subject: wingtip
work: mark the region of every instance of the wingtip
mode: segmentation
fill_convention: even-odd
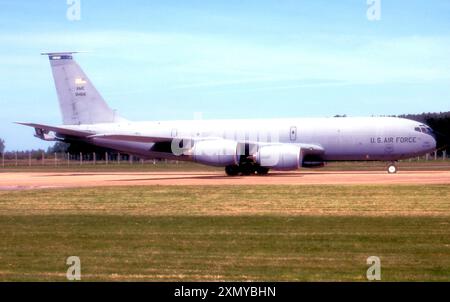
[[[12,123],[26,126],[32,126],[35,124],[28,122],[24,122],[16,121]]]

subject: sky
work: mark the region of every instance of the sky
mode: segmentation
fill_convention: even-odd
[[[202,0],[126,1],[79,0],[80,10],[75,10],[77,0],[28,1],[0,0],[0,135],[9,151],[36,148],[47,148],[50,144],[33,137],[33,129],[14,124],[18,121],[60,125],[62,121],[48,59],[39,53],[49,51],[86,51],[75,58],[110,106],[129,120],[149,120],[239,118],[326,117],[338,114],[350,116],[392,115],[410,113],[450,111],[450,0],[350,0],[340,1],[318,0],[238,0],[206,1]]]

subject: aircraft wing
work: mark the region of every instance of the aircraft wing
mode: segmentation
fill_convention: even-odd
[[[165,137],[147,136],[138,135],[118,134],[96,134],[94,135],[90,135],[86,138],[93,139],[105,139],[121,141],[137,142],[150,143],[169,142],[173,140],[174,138]]]
[[[141,142],[150,143],[169,142],[173,140],[173,139],[198,141],[199,140],[212,140],[216,139],[219,140],[224,138],[218,137],[202,137],[198,138],[190,137],[176,137],[178,138],[168,137],[146,136],[140,135],[118,134],[96,134],[86,137],[89,138],[101,138],[122,141]],[[319,154],[324,152],[323,147],[315,144],[299,144],[306,152],[311,153],[315,153]],[[260,143],[250,141],[249,144],[254,145],[263,145],[268,143]],[[248,143],[245,141],[238,141],[238,143],[243,144]]]
[[[196,141],[201,140],[212,140],[216,139],[219,140],[224,138],[218,137],[179,137],[175,138],[171,137],[165,137],[147,136],[139,135],[119,134],[115,134],[99,134],[91,135],[86,138],[91,139],[106,139],[120,141],[138,142],[147,143],[160,143],[171,142],[175,139],[182,140]],[[299,144],[303,150],[303,154],[320,155],[324,153],[325,151],[323,147],[319,145],[315,144]],[[247,143],[253,146],[270,144],[272,143],[245,142],[247,141],[236,141],[240,144],[245,144]]]
[[[325,150],[322,146],[315,144],[299,144],[302,149],[303,153],[303,154],[318,155],[322,155],[325,151]]]
[[[55,126],[33,123],[15,122],[19,124],[35,128],[36,134],[35,136],[45,140],[55,140],[57,137],[49,135],[49,132],[55,132],[57,135],[77,137],[89,140],[104,139],[118,141],[138,142],[145,143],[171,143],[174,139],[195,141],[198,140],[204,140],[223,139],[219,137],[176,137],[178,138],[168,137],[150,136],[127,134],[112,133],[96,134],[85,130],[71,129],[67,127]],[[326,152],[322,146],[315,144],[299,144],[303,151],[303,154],[320,155]],[[269,143],[238,141],[239,144],[249,144],[252,146],[260,145],[261,146]]]

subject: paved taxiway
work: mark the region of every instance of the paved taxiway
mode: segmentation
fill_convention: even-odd
[[[236,177],[228,177],[220,172],[98,172],[90,173],[66,172],[62,173],[54,172],[10,172],[0,173],[0,190],[16,190],[50,188],[106,186],[164,185],[275,185],[283,184],[292,185],[333,184],[421,184],[450,184],[450,171],[402,171],[397,174],[388,174],[382,171],[356,171],[334,172],[316,170],[318,171],[280,172],[274,172],[266,176]]]

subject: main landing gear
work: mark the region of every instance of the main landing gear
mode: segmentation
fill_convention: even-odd
[[[249,163],[243,163],[239,165],[232,165],[225,167],[225,171],[228,176],[236,176],[241,175],[248,176],[257,174],[258,175],[267,175],[270,169]]]
[[[387,167],[387,171],[389,174],[393,174],[397,173],[398,169],[395,162],[390,162],[392,163],[389,163]]]

